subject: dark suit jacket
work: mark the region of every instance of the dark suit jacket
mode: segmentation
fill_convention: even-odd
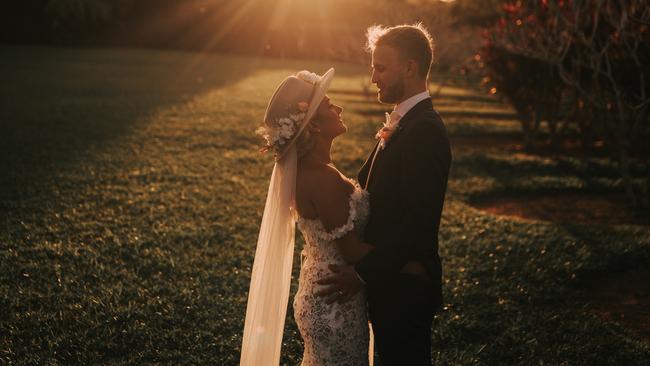
[[[370,194],[370,215],[365,231],[364,240],[376,248],[355,265],[356,271],[367,283],[371,292],[373,287],[381,287],[381,281],[397,275],[406,262],[412,259],[419,261],[424,265],[433,280],[437,298],[441,301],[441,264],[438,252],[438,233],[451,159],[451,151],[446,129],[440,116],[434,109],[430,98],[417,103],[400,121],[398,130],[393,133],[385,148],[377,153],[369,178],[369,170],[378,145],[374,149],[358,174],[358,181],[362,187],[366,187]]]

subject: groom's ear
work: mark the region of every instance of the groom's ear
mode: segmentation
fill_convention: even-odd
[[[417,62],[416,61],[412,59],[408,59],[406,62],[406,69],[408,76],[412,77],[416,77],[418,75],[418,71],[419,67]]]

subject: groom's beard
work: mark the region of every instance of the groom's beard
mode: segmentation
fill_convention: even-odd
[[[386,87],[380,90],[378,94],[378,99],[381,103],[390,104],[395,104],[403,98],[404,94],[404,81],[400,79],[394,84]]]

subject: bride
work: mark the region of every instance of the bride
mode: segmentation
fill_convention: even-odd
[[[372,343],[367,314],[366,295],[364,290],[348,294],[338,292],[334,297],[321,297],[323,287],[315,283],[330,274],[330,270],[357,261],[373,248],[359,239],[369,214],[368,193],[338,171],[332,163],[330,156],[332,140],[348,130],[341,118],[342,108],[332,103],[326,94],[335,71],[331,69],[321,76],[305,71],[288,77],[279,85],[270,100],[264,118],[264,126],[257,131],[266,138],[267,144],[263,150],[274,152],[276,161],[271,178],[254,261],[245,322],[240,365],[278,365],[289,292],[296,222],[306,241],[302,255],[298,290],[293,302],[294,316],[304,342],[303,366],[314,365],[372,365]]]

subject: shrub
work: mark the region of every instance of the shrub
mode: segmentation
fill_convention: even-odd
[[[635,204],[648,203],[648,192],[650,188],[650,170],[649,151],[645,143],[650,135],[650,4],[644,0],[617,1],[613,0],[528,0],[504,4],[501,18],[485,32],[486,43],[480,52],[484,60],[486,79],[508,98],[519,113],[528,141],[536,132],[542,119],[548,123],[551,139],[558,139],[558,121],[563,121],[561,131],[567,131],[570,124],[576,126],[584,148],[588,149],[595,138],[604,141],[612,157],[618,161],[627,197]],[[631,157],[636,157],[649,173],[644,183],[635,187],[630,171]]]

